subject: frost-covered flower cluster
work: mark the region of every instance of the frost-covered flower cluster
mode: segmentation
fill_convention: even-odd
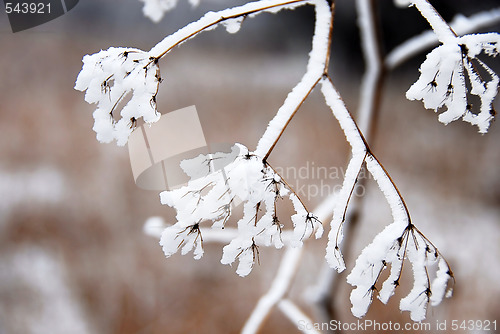
[[[473,34],[458,36],[435,9],[428,0],[411,0],[410,4],[415,6],[429,23],[441,45],[429,53],[420,68],[420,77],[410,88],[405,95],[411,100],[422,100],[426,108],[440,112],[439,121],[446,124],[461,118],[465,121],[477,126],[480,133],[486,133],[495,115],[495,111],[492,104],[498,90],[499,79],[495,72],[477,57],[483,54],[489,56],[497,56],[500,51],[500,33]],[[474,100],[480,101],[474,105]]]
[[[366,247],[356,261],[355,266],[347,278],[348,283],[356,287],[351,293],[352,312],[355,316],[360,317],[365,315],[373,299],[374,295],[378,294],[378,299],[386,304],[391,296],[395,294],[395,289],[399,286],[405,258],[411,262],[414,276],[414,285],[409,294],[400,301],[400,310],[410,312],[410,316],[413,321],[421,321],[425,319],[427,306],[429,302],[433,305],[439,304],[445,296],[451,296],[454,277],[448,264],[436,248],[414,225],[401,222],[395,222],[387,227],[375,237],[371,244]],[[390,273],[381,286],[376,286],[383,273],[390,265]],[[438,267],[432,279],[432,269]]]
[[[183,255],[193,250],[195,260],[203,256],[201,225],[209,222],[213,229],[223,229],[226,223],[233,213],[233,209],[240,203],[243,207],[243,214],[237,223],[238,236],[223,248],[222,264],[231,264],[239,259],[237,273],[241,276],[248,275],[258,259],[258,246],[266,246],[283,247],[282,231],[284,224],[278,219],[277,206],[281,200],[288,197],[293,205],[295,212],[291,217],[293,232],[290,242],[292,246],[301,246],[304,239],[313,235],[317,238],[321,237],[323,230],[321,222],[311,213],[306,208],[286,182],[269,164],[240,144],[236,144],[230,153],[218,153],[211,155],[202,155],[182,162],[181,167],[191,179],[188,184],[178,189],[165,191],[160,194],[161,203],[175,208],[177,223],[166,228],[162,234],[160,243],[167,258],[180,250]]]
[[[497,56],[500,51],[500,35],[495,33],[473,34],[454,38],[439,46],[429,53],[420,68],[421,75],[417,81],[411,86],[406,95],[409,100],[422,100],[426,108],[433,109],[437,112],[442,112],[439,116],[439,121],[446,124],[461,118],[465,121],[477,126],[482,134],[486,132],[495,115],[492,103],[498,91],[499,78],[478,56],[482,53],[488,56]],[[473,106],[471,95],[475,95],[480,102],[480,106]]]
[[[93,129],[96,133],[98,141],[106,143],[116,140],[118,145],[122,146],[126,144],[129,136],[141,118],[147,123],[156,122],[160,117],[156,104],[156,98],[161,77],[157,58],[151,57],[148,53],[141,50],[130,48],[111,48],[92,55],[86,55],[83,59],[84,65],[76,80],[75,89],[86,92],[85,99],[88,103],[97,104],[97,109],[92,113],[95,121]]]

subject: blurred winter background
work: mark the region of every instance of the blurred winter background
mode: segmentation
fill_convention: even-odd
[[[184,0],[157,25],[142,16],[142,3],[136,0],[85,0],[63,17],[36,28],[13,34],[3,10],[0,19],[0,333],[103,334],[190,333],[237,333],[263,292],[268,289],[282,254],[275,250],[261,250],[260,264],[248,278],[239,278],[231,267],[220,265],[221,245],[207,245],[205,257],[197,262],[190,256],[165,258],[157,241],[143,233],[143,223],[153,214],[172,222],[175,213],[159,204],[158,193],[139,189],[133,182],[127,149],[98,143],[92,130],[92,108],[73,87],[83,56],[115,45],[149,49],[164,37],[209,10],[222,9],[228,2],[217,0],[205,0],[194,10]],[[438,320],[500,320],[500,173],[499,124],[493,123],[487,135],[479,135],[476,129],[459,121],[444,127],[432,111],[425,110],[420,103],[406,101],[403,94],[418,75],[417,67],[424,60],[424,53],[388,75],[373,149],[399,186],[418,228],[429,237],[447,258],[456,274],[455,297],[429,309],[429,323]],[[312,9],[304,8],[274,16],[267,14],[245,21],[239,34],[229,35],[221,27],[181,46],[160,62],[163,81],[158,98],[160,111],[167,112],[195,104],[209,143],[243,143],[252,149],[282,101],[304,72],[312,29]],[[338,183],[347,161],[348,147],[338,126],[316,92],[297,115],[270,158],[272,166],[288,168],[289,182],[299,188],[311,208]],[[332,75],[351,111],[356,112],[360,77],[363,71],[353,1],[338,0],[333,47]],[[391,220],[388,207],[378,189],[369,180],[361,218],[351,250],[348,272],[357,253]],[[397,9],[388,0],[380,2],[385,52],[427,27],[415,9]],[[315,282],[324,260],[325,240],[306,243],[307,250],[290,297],[314,317],[313,309],[304,301],[304,291]],[[466,1],[433,1],[448,20],[459,10],[468,15],[498,5],[497,0]],[[408,314],[401,314],[396,307],[405,287],[386,307],[375,301],[366,318],[380,321],[409,322]],[[339,287],[332,299],[337,321],[348,322],[355,320],[350,314],[349,287],[341,274]],[[261,333],[293,333],[297,330],[276,310],[266,323]],[[326,178],[313,174],[322,168],[330,171]],[[488,59],[489,64],[499,70],[498,59]],[[499,31],[500,25],[486,30]]]

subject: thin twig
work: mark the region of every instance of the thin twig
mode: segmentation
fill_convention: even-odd
[[[202,32],[208,30],[213,27],[224,21],[248,15],[255,15],[277,7],[283,7],[289,5],[297,4],[297,5],[309,3],[311,1],[305,0],[292,0],[288,1],[278,0],[261,0],[259,1],[251,2],[241,6],[222,10],[218,12],[209,12],[197,21],[191,23],[174,33],[168,36],[151,49],[149,52],[156,61],[161,58],[171,51],[172,49]]]
[[[288,95],[283,104],[269,124],[265,132],[259,141],[256,149],[254,153],[258,156],[263,157],[265,162],[286,128],[302,104],[319,82],[324,74],[325,67],[329,57],[329,52],[325,46],[330,44],[332,28],[331,27],[332,22],[330,7],[327,1],[323,0],[317,0],[311,3],[315,8],[315,29],[312,44],[312,49],[310,53],[306,72],[299,82]]]

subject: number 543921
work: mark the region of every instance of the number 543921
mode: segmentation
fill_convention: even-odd
[[[29,3],[25,2],[25,3],[15,3],[5,2],[5,10],[7,14],[15,13],[18,14],[51,14],[51,3],[43,3],[41,2],[37,3],[33,2]]]
[[[466,320],[460,321],[456,320],[452,320],[451,326],[451,330],[454,331],[460,330],[469,331],[483,330],[484,331],[497,331],[497,320],[492,321],[488,320]]]

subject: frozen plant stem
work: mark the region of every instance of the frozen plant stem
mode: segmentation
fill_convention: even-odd
[[[312,42],[312,48],[310,53],[306,72],[302,78],[289,94],[275,116],[270,122],[265,132],[259,141],[256,149],[254,153],[258,156],[263,156],[265,162],[288,125],[302,104],[319,82],[323,75],[327,75],[330,55],[331,36],[333,23],[333,16],[334,0],[330,8],[327,1],[321,0],[317,0],[313,2],[315,9],[315,25],[314,36]]]
[[[373,162],[379,179],[377,181],[389,204],[395,221],[403,221],[409,224],[410,220],[409,213],[405,203],[394,183],[382,166],[371,152],[362,134],[351,116],[329,77],[321,81],[321,88],[327,104],[331,109],[335,117],[338,121],[346,137],[352,148],[352,157],[347,169],[343,185],[339,195],[340,198],[335,206],[331,229],[329,235],[329,239],[327,249],[327,261],[340,272],[346,268],[339,248],[343,238],[343,225],[345,222],[345,215],[359,171],[363,162],[368,159]],[[370,171],[375,177],[374,172]]]
[[[429,2],[428,0],[414,0],[412,2],[422,15],[429,23],[433,29],[441,43],[451,42],[457,37],[455,33],[441,16]]]
[[[289,1],[275,0],[263,0],[259,1],[251,2],[242,6],[227,9],[217,12],[209,12],[197,21],[191,23],[174,33],[165,38],[149,51],[149,54],[156,59],[162,58],[174,48],[184,42],[194,37],[204,31],[212,29],[220,23],[232,19],[254,15],[281,7],[285,8],[310,3],[310,1],[304,0],[293,0]]]

